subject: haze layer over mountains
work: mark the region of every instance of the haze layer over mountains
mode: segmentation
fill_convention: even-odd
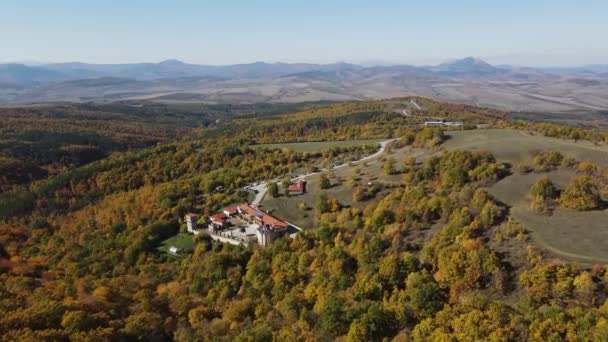
[[[7,105],[60,102],[107,101],[127,100],[186,101],[213,103],[290,102],[327,100],[377,99],[408,95],[421,95],[441,100],[493,107],[515,111],[574,112],[601,111],[608,110],[608,65],[589,66],[577,68],[537,68],[506,66],[494,66],[475,58],[470,57],[434,66],[419,66],[403,65],[367,67],[348,63],[316,64],[257,63],[219,66],[188,64],[172,59],[160,63],[106,64],[66,63],[40,65],[0,64],[0,104]]]

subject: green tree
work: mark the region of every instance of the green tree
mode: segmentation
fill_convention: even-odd
[[[424,272],[416,272],[409,275],[406,282],[406,292],[410,300],[410,303],[415,312],[418,317],[423,318],[431,317],[441,309],[446,301],[446,297],[444,292],[428,273]]]
[[[385,162],[383,168],[384,168],[384,172],[388,175],[391,175],[395,173],[396,172],[395,167],[396,160],[392,157],[389,157]]]
[[[380,207],[378,207],[373,213],[370,219],[370,223],[371,227],[377,229],[382,227],[386,225],[394,223],[395,219],[395,214],[391,209]]]
[[[278,186],[275,182],[271,182],[268,186],[268,191],[271,197],[275,198],[279,196],[279,190]]]
[[[319,182],[319,188],[322,190],[327,189],[331,187],[331,183],[329,177],[324,173],[320,175]]]
[[[323,192],[321,192],[317,197],[315,207],[318,213],[325,213],[329,212],[330,208],[330,206],[327,194]]]
[[[349,322],[348,313],[346,310],[346,304],[343,299],[336,297],[331,297],[323,306],[319,318],[319,327],[321,331],[330,336],[339,336],[345,334],[347,331]]]
[[[132,315],[127,318],[124,328],[124,332],[129,336],[136,339],[141,340],[145,340],[149,339],[153,337],[158,337],[159,330],[162,326],[162,319],[158,313],[144,312]]]
[[[360,318],[356,319],[351,323],[347,336],[347,341],[351,342],[376,341],[381,341],[384,337],[392,336],[396,333],[397,325],[395,320],[390,313],[381,308],[379,304],[372,304],[364,314]]]
[[[285,195],[288,196],[289,194],[289,193],[288,189],[291,184],[291,182],[289,178],[285,177],[281,179],[281,185]]]
[[[64,314],[61,322],[61,326],[69,332],[73,332],[79,330],[88,330],[94,326],[94,322],[88,313],[80,310],[76,311],[68,311]]]
[[[369,333],[369,329],[364,322],[356,318],[351,324],[347,336],[347,342],[365,342],[370,341]]]

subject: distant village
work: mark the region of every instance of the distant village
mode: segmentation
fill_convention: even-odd
[[[256,243],[262,246],[266,246],[273,241],[286,235],[293,237],[302,229],[288,222],[276,217],[252,204],[245,203],[233,205],[224,208],[219,212],[208,217],[199,217],[199,215],[192,213],[185,215],[185,220],[188,232],[196,235],[205,230],[213,240],[223,243],[245,246],[252,243]],[[306,193],[306,181],[300,179],[296,183],[289,186],[287,190],[290,195],[298,195]]]

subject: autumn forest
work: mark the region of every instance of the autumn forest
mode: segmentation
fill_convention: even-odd
[[[529,135],[598,146],[608,143],[608,131],[518,120],[501,111],[415,98],[422,109],[411,108],[409,97],[381,101],[237,105],[162,104],[153,102],[96,104],[91,103],[0,109],[0,335],[3,341],[318,341],[599,341],[608,340],[608,274],[603,261],[582,262],[559,255],[539,243],[534,231],[512,213],[512,205],[490,189],[506,177],[545,176],[526,189],[525,215],[544,218],[559,210],[583,213],[603,210],[608,189],[608,169],[602,164],[553,149],[536,151],[526,163],[507,162],[487,150],[476,148],[450,148],[450,127],[425,127],[428,117],[463,122],[462,132],[488,129],[524,132]],[[328,147],[314,152],[256,145],[267,144],[346,141],[357,139],[393,139],[380,159],[383,181],[352,164],[352,178],[329,172],[322,174],[322,185],[313,188],[315,201],[301,204],[301,214],[314,223],[293,237],[285,236],[266,246],[235,246],[214,241],[207,233],[187,235],[184,215],[193,211],[204,218],[231,204],[251,201],[253,195],[243,188],[249,184],[353,162],[376,151],[379,146]],[[188,236],[193,246],[176,257],[158,248],[173,236]],[[340,185],[351,190],[347,201],[331,191]],[[563,186],[548,178],[557,173],[569,176]],[[272,196],[283,196],[276,187]]]

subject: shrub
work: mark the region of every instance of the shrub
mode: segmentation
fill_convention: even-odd
[[[552,199],[556,198],[558,194],[556,189],[554,185],[548,177],[542,177],[531,186],[530,191],[530,195],[535,199],[539,197],[543,200],[548,199]]]
[[[564,158],[560,152],[549,150],[538,154],[533,158],[534,171],[540,172],[552,170],[560,166]]]
[[[564,207],[579,210],[590,210],[599,208],[601,204],[601,197],[600,197],[597,185],[587,176],[578,176],[572,178],[568,186],[562,194],[560,198],[560,202]]]
[[[365,200],[366,198],[366,194],[364,190],[360,188],[358,188],[354,190],[352,194],[352,198],[354,202],[360,202]]]
[[[590,175],[591,175],[595,174],[598,170],[597,166],[591,162],[589,161],[581,161],[578,165],[578,171],[585,174]]]
[[[550,206],[547,199],[544,198],[540,196],[535,196],[532,201],[530,207],[531,210],[537,213],[548,214],[550,211]]]
[[[316,201],[315,207],[318,213],[324,213],[329,212],[330,208],[330,204],[327,195],[324,193],[320,193],[317,198]]]
[[[319,186],[321,190],[330,188],[331,187],[331,183],[330,180],[326,174],[321,174],[319,181]]]
[[[395,173],[396,172],[395,167],[395,159],[391,157],[386,160],[386,161],[383,168],[384,168],[384,170],[387,175],[391,175]]]
[[[516,170],[521,174],[526,174],[532,172],[533,170],[532,166],[524,162],[519,162],[516,166]]]
[[[564,159],[562,164],[567,167],[572,168],[576,166],[577,165],[577,161],[575,158],[571,157],[568,157]]]

